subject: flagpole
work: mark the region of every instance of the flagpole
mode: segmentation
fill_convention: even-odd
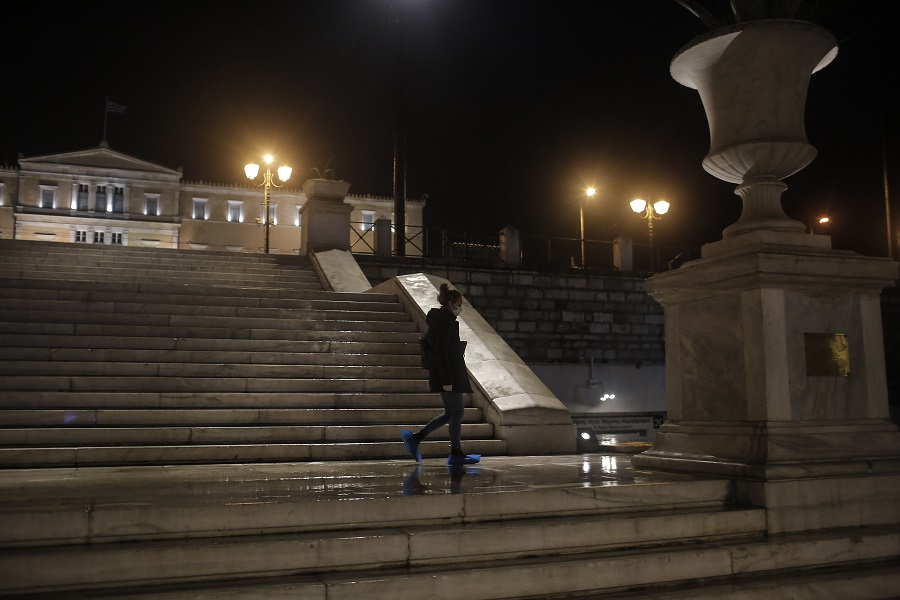
[[[108,97],[105,99],[104,108],[103,132],[102,142],[105,143],[106,141],[107,127],[107,123],[109,103]]]

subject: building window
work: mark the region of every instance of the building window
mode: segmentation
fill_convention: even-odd
[[[365,210],[361,210],[361,231],[366,232],[370,231],[374,228],[375,215],[375,211]]]
[[[40,185],[40,208],[50,209],[54,208],[56,191],[55,187]]]
[[[277,217],[276,219],[277,211],[277,205],[269,203],[269,211],[268,220],[269,224],[273,225],[277,224]]]
[[[124,188],[116,186],[118,187],[114,187],[113,197],[112,212],[121,214],[124,213]]]
[[[76,204],[76,210],[83,211],[87,211],[89,202],[89,188],[87,184],[78,184],[78,188]]]
[[[106,232],[100,231],[94,231],[93,236],[93,243],[98,244],[103,244],[104,242],[104,233]]]
[[[110,238],[110,244],[115,245],[122,245],[122,233],[118,232],[112,232]]]
[[[95,193],[95,203],[94,212],[106,212],[107,208],[107,190],[106,186],[97,186]]]
[[[159,216],[159,195],[154,196],[146,195],[146,203],[145,214],[148,216]]]
[[[242,222],[242,202],[238,201],[228,201],[228,214],[227,218],[229,222]]]
[[[192,217],[193,219],[202,220],[206,220],[206,213],[207,199],[203,198],[193,198]]]
[[[75,242],[87,242],[87,231],[85,230],[76,230],[75,233]]]
[[[302,225],[302,206],[297,205],[297,214],[296,218],[295,223],[297,227],[301,227]]]

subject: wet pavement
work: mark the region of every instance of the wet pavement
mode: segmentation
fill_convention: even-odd
[[[550,488],[569,488],[664,483],[697,479],[683,475],[635,470],[628,454],[586,454],[553,456],[507,456],[485,457],[480,464],[454,469],[447,467],[444,458],[428,458],[418,464],[409,459],[373,461],[106,467],[0,470],[0,507],[81,503],[145,505],[188,504],[200,505],[272,502],[290,502],[389,498],[398,496],[499,493]]]

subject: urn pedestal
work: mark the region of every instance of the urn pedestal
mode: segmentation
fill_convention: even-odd
[[[684,48],[672,62],[673,78],[699,91],[710,124],[711,148],[702,166],[716,177],[736,183],[744,206],[740,220],[725,230],[723,239],[703,247],[700,259],[647,280],[646,290],[664,306],[666,326],[667,419],[650,450],[633,458],[634,466],[734,478],[737,498],[767,508],[769,532],[805,531],[825,528],[900,523],[900,437],[889,419],[880,308],[880,291],[898,280],[898,263],[831,249],[829,237],[805,234],[803,225],[788,218],[781,207],[782,179],[808,165],[816,151],[805,139],[803,109],[809,76],[836,55],[836,42],[827,32],[811,24],[791,21],[760,21],[708,34]]]

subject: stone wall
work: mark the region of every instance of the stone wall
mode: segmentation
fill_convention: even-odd
[[[892,417],[895,422],[900,423],[900,287],[895,286],[885,290],[881,296],[882,315],[885,349],[885,358],[889,400],[891,404]]]
[[[397,275],[424,271],[446,278],[456,285],[468,300],[529,365],[588,363],[592,357],[598,365],[664,366],[664,321],[662,308],[644,292],[644,274],[616,272],[575,271],[543,272],[493,265],[465,265],[450,261],[384,258],[371,256],[354,255],[373,286]],[[894,420],[900,423],[900,287],[891,287],[882,293],[882,311],[889,399]],[[578,402],[577,394],[559,393],[566,403]]]
[[[662,308],[644,292],[644,276],[632,273],[571,271],[551,273],[532,271],[512,267],[463,265],[455,262],[387,259],[357,255],[357,261],[373,286],[398,275],[425,272],[445,278],[452,282],[488,322],[527,363],[586,363],[592,358],[599,364],[664,365],[664,322]]]

